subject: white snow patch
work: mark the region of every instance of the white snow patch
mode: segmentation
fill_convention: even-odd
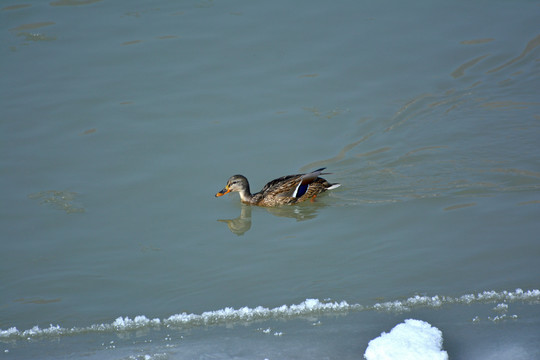
[[[363,357],[368,360],[389,360],[393,359],[406,360],[448,360],[448,355],[446,351],[442,350],[442,332],[428,323],[420,320],[408,319],[397,325],[388,333],[383,332],[380,336],[370,341]]]

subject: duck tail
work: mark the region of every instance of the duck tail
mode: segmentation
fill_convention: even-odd
[[[325,190],[330,190],[335,189],[341,186],[341,184],[339,183],[333,183],[335,184],[330,184],[330,186]]]

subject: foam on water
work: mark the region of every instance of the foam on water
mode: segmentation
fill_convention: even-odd
[[[85,327],[77,327],[67,328],[51,324],[47,329],[36,326],[26,330],[19,330],[15,327],[11,327],[5,330],[0,330],[0,341],[30,339],[38,337],[72,335],[87,333],[99,333],[129,331],[155,327],[184,327],[216,325],[228,323],[261,321],[269,319],[285,319],[293,317],[307,316],[323,314],[334,314],[349,311],[365,311],[404,312],[423,307],[434,308],[449,304],[457,304],[490,303],[503,301],[509,303],[518,301],[536,303],[540,302],[540,289],[526,290],[518,289],[514,291],[486,291],[475,294],[467,294],[457,297],[435,295],[431,297],[418,295],[405,299],[365,306],[360,304],[350,304],[346,301],[336,302],[328,302],[315,299],[308,299],[299,304],[285,305],[274,308],[268,308],[260,306],[254,308],[244,307],[237,309],[228,307],[220,310],[204,312],[200,314],[194,314],[182,313],[173,315],[163,319],[156,318],[150,319],[143,315],[137,316],[132,319],[128,317],[119,317],[111,323],[105,324],[95,324]],[[491,320],[496,321],[509,317],[504,313],[507,308],[504,304],[499,304],[494,308],[499,312],[504,312]]]
[[[476,294],[466,294],[459,297],[442,296],[436,295],[431,297],[418,295],[404,300],[380,303],[373,305],[374,310],[387,311],[396,311],[400,312],[407,311],[415,307],[439,307],[446,304],[461,304],[486,303],[500,301],[505,301],[510,302],[523,300],[532,301],[536,301],[540,300],[540,290],[537,289],[525,291],[519,288],[514,291],[486,291]]]
[[[51,335],[55,336],[66,335],[73,335],[82,333],[93,332],[127,331],[160,326],[191,326],[214,325],[224,323],[241,321],[245,322],[275,318],[282,318],[323,313],[332,313],[354,309],[360,305],[351,305],[344,301],[340,302],[322,302],[316,299],[308,299],[299,304],[285,305],[271,309],[260,306],[254,308],[244,307],[237,309],[228,307],[220,310],[204,312],[200,314],[190,314],[184,313],[176,314],[164,319],[155,318],[149,319],[143,315],[131,319],[127,317],[119,317],[113,322],[109,324],[97,324],[86,327],[63,328],[58,325],[51,325],[47,328],[40,328],[36,326],[30,329],[20,331],[14,327],[4,330],[0,330],[0,340],[17,338],[28,339],[35,337]]]

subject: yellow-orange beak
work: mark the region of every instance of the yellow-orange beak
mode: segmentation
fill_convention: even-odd
[[[227,185],[225,188],[218,192],[215,196],[217,197],[222,196],[230,192],[231,191],[229,187]]]

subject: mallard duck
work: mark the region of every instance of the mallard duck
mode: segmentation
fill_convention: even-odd
[[[335,189],[341,185],[337,183],[332,184],[318,175],[329,173],[321,173],[326,168],[321,168],[312,172],[304,174],[288,175],[272,180],[265,185],[262,190],[255,194],[251,195],[249,183],[246,177],[242,175],[235,175],[229,178],[225,187],[215,195],[217,197],[222,196],[230,192],[238,192],[243,203],[261,206],[274,206],[286,204],[295,204],[309,199],[313,199],[319,194],[327,190]]]

